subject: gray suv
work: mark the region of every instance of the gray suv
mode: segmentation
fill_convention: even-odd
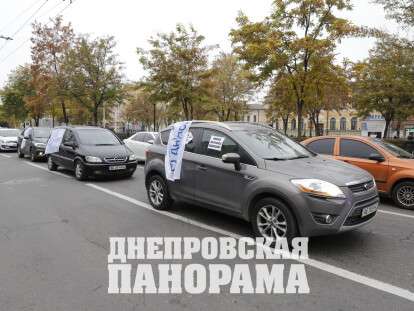
[[[370,174],[354,166],[316,154],[269,127],[258,124],[238,122],[220,122],[193,121],[184,153],[180,180],[173,182],[167,181],[165,177],[164,160],[171,128],[164,130],[147,150],[147,159],[145,167],[145,182],[150,203],[156,209],[168,209],[174,201],[182,201],[202,206],[242,218],[250,222],[257,236],[273,239],[283,237],[290,239],[296,236],[312,236],[330,234],[355,229],[370,222],[376,214],[379,202],[378,194],[375,182]]]

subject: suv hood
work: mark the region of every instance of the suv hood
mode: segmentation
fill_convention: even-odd
[[[12,137],[0,136],[0,140],[2,141],[9,142],[17,142],[18,138],[16,137]]]
[[[124,156],[128,156],[132,153],[124,146],[126,145],[104,146],[83,145],[79,147],[81,151],[86,157],[87,155],[99,157],[102,159],[106,157]]]
[[[345,186],[349,183],[363,182],[374,178],[369,173],[359,168],[340,161],[330,159],[326,157],[318,155],[318,156],[309,158],[289,160],[279,161],[266,160],[265,163],[268,170],[285,174],[291,176],[291,177],[300,179],[311,178],[323,180],[334,184],[338,186]]]

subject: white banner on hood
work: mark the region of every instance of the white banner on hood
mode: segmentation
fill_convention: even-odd
[[[59,150],[59,148],[62,142],[65,131],[65,129],[53,129],[49,138],[47,145],[46,144],[45,154],[49,154],[58,152]]]
[[[183,155],[187,141],[187,137],[192,121],[184,121],[173,124],[172,127],[169,138],[167,148],[165,159],[165,171],[167,180],[174,181],[180,179],[181,173],[181,168]]]

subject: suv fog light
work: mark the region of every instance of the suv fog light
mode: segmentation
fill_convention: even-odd
[[[313,214],[313,217],[315,221],[321,224],[331,224],[335,221],[336,217],[336,216],[328,214]]]

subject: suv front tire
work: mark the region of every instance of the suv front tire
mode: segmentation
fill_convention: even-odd
[[[277,238],[285,238],[290,242],[298,233],[295,219],[289,208],[282,202],[275,198],[270,197],[259,200],[254,206],[250,217],[253,230],[256,236],[274,240]]]
[[[162,176],[155,174],[156,175],[151,175],[148,181],[147,186],[147,195],[152,207],[157,210],[166,210],[170,208],[172,204],[172,200],[169,193],[166,180]]]

